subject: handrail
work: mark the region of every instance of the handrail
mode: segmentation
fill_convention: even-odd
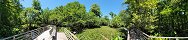
[[[138,38],[140,39],[145,38],[150,40],[153,39],[157,38],[166,39],[172,39],[170,40],[175,39],[177,40],[182,39],[188,39],[188,37],[162,37],[150,36],[143,32],[137,29],[132,29],[135,30],[136,34],[134,35],[140,36],[144,36],[142,38]],[[125,27],[124,29],[128,32],[127,40],[131,40],[131,38],[129,37],[132,37],[128,35],[130,35],[129,31],[130,32],[128,29],[127,31]]]
[[[150,36],[145,33],[141,31],[142,33],[143,34],[149,38],[163,38],[174,39],[188,39],[188,37],[162,37]]]
[[[188,37],[161,37],[149,36],[148,40],[149,38],[150,40],[153,39],[162,39],[173,40],[186,39],[188,39]]]
[[[160,37],[150,36],[150,38],[172,38],[177,39],[175,38],[182,39],[188,39],[188,37]]]
[[[77,37],[68,30],[65,28],[64,27],[64,32],[66,36],[68,39],[69,40],[79,40]]]
[[[56,28],[57,30],[56,26],[51,26],[52,28],[50,31],[50,35],[52,36],[52,40],[56,40],[57,32]]]
[[[30,40],[36,38],[45,31],[49,29],[49,27],[47,26],[45,27],[41,27],[30,31],[24,32],[26,33],[21,33],[16,35],[5,38],[1,39],[0,40],[18,40],[16,39],[22,40],[20,39],[26,40]]]

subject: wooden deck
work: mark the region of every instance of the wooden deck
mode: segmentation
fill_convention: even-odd
[[[61,30],[64,30],[64,32],[57,32],[56,29],[57,29],[56,26],[52,25],[49,25],[45,27],[41,27],[27,32],[19,34],[5,38],[1,39],[0,40],[79,40],[77,37],[68,30],[65,28]]]
[[[64,32],[57,32],[57,40],[68,40]]]

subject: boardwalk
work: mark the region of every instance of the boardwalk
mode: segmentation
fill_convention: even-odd
[[[48,30],[47,30],[40,35],[35,39],[33,40],[52,40],[51,36],[52,37],[50,34],[50,30],[52,30],[50,29]]]
[[[56,26],[52,25],[49,25],[45,27],[41,27],[27,32],[19,34],[5,38],[1,39],[0,40],[79,40],[77,37],[68,30],[65,28],[61,30],[64,30],[64,32],[59,32],[55,31],[57,30]]]
[[[57,40],[68,40],[65,34],[66,33],[61,32],[57,32]]]
[[[36,40],[52,40],[52,35],[50,34],[50,30],[52,30],[52,28],[51,28],[47,30],[41,34],[41,35],[36,38]],[[57,32],[57,34],[56,39],[59,40],[68,40],[64,32]]]

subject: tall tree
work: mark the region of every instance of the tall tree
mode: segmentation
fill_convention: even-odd
[[[108,16],[104,16],[105,21],[106,20],[109,20],[109,17]]]
[[[35,22],[35,17],[37,16],[35,14],[39,12],[38,10],[36,10],[34,8],[26,8],[20,14],[19,17],[21,19],[21,21],[24,31],[28,31],[28,30],[31,30],[35,28],[32,25],[36,26],[36,25],[34,25],[35,23],[34,22]],[[28,25],[28,24],[30,24]],[[24,27],[26,27],[24,28]],[[29,26],[29,27],[28,26]]]
[[[128,27],[126,26],[130,25],[131,19],[130,13],[127,12],[127,10],[121,10],[119,14],[118,15],[121,19],[123,21],[120,21],[124,23],[124,27]]]
[[[112,16],[110,17],[113,18],[117,15],[112,12],[108,13]]]
[[[96,16],[101,17],[101,13],[99,5],[95,4],[92,4],[90,11],[91,12],[95,13]]]
[[[34,13],[35,17],[34,18],[33,17],[34,21],[33,23],[40,24],[42,20],[43,19],[39,16],[43,13],[41,13],[42,11],[41,6],[39,0],[33,0],[32,7],[36,10],[37,10],[39,11]]]
[[[53,12],[59,12],[57,13],[51,13],[54,14],[58,14],[63,17],[60,18],[63,18],[61,19],[63,23],[72,29],[74,29],[74,31],[77,31],[83,29],[85,26],[85,21],[86,23],[85,19],[86,17],[86,13],[85,6],[84,5],[79,3],[80,2],[75,1],[77,2],[71,2],[64,6],[56,7],[58,8],[54,10],[57,10]],[[52,19],[54,16],[56,15],[52,16]]]
[[[33,2],[32,7],[37,10],[41,11],[42,10],[41,7],[39,0],[33,0]]]
[[[122,20],[120,16],[116,16],[112,19],[111,24],[110,26],[113,27],[117,28],[120,27],[124,26],[124,22],[123,24]]]
[[[47,9],[44,9],[40,16],[42,23],[47,24],[49,24],[49,19],[48,21],[51,10],[48,9],[50,8],[45,8]]]
[[[22,9],[22,7],[20,3],[19,4],[19,0],[0,0],[0,38],[5,37],[18,33],[17,31],[19,30],[17,30],[20,24],[20,19],[18,17],[19,13]]]
[[[188,13],[187,14],[188,10],[187,12],[188,8],[185,6],[188,6],[188,2],[187,4],[188,1],[182,0],[177,0],[179,1],[175,0],[165,0],[163,1],[159,1],[161,2],[157,4],[160,5],[158,7],[158,11],[159,15],[158,13],[159,17],[158,25],[159,27],[160,25],[159,30],[156,30],[162,34],[164,35],[162,36],[188,36],[188,35],[185,34],[188,33],[187,31],[182,31],[188,29],[187,27],[188,25],[185,25],[188,23],[187,19],[188,19],[187,15]]]
[[[127,10],[128,10],[129,13],[131,13],[132,19],[132,24],[133,24],[138,28],[147,33],[153,33],[155,28],[157,28],[157,25],[156,27],[155,22],[159,19],[155,19],[158,17],[156,16],[157,12],[156,9],[158,5],[157,5],[159,1],[160,0],[126,0],[125,3],[126,4],[128,4],[129,5]]]
[[[85,15],[88,15],[85,17],[88,17],[84,20],[86,20],[86,26],[87,28],[91,28],[100,27],[101,23],[101,19],[94,14],[96,13],[90,12],[89,12]]]

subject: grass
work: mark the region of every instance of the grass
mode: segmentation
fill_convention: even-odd
[[[101,26],[101,28],[88,29],[84,30],[85,31],[81,33],[76,35],[80,40],[111,40],[115,38],[120,35],[120,32],[117,30],[113,28],[111,28],[107,26]]]

